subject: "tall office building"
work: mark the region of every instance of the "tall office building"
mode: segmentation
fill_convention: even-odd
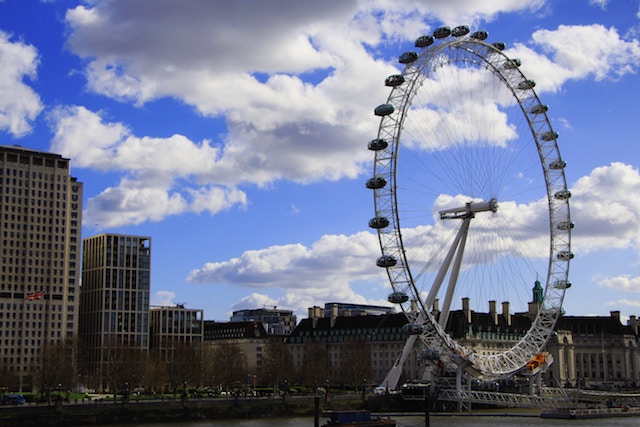
[[[0,267],[0,371],[14,379],[10,385],[26,391],[37,387],[35,373],[42,367],[41,351],[45,343],[55,343],[74,336],[77,330],[77,291],[79,282],[82,200],[82,184],[70,175],[70,160],[56,154],[14,146],[0,146],[0,234],[2,241]]]
[[[116,358],[127,352],[138,350],[146,354],[149,346],[149,314],[151,237],[111,234],[102,234],[83,239],[83,248],[82,285],[80,295],[80,314],[79,337],[82,348],[81,368],[90,386],[102,388],[109,387],[109,372],[115,368],[109,364]]]

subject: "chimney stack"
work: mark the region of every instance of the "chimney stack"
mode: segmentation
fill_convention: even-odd
[[[467,297],[462,298],[463,315],[467,323],[469,324],[472,322],[471,309],[470,311],[469,298]]]
[[[498,316],[496,308],[496,302],[495,300],[491,300],[490,302],[489,300],[489,313],[491,321],[494,326],[498,326]]]
[[[616,311],[618,310],[614,311],[610,311],[610,313],[611,317],[615,319],[619,322],[620,322],[620,311]]]
[[[628,320],[627,325],[631,327],[633,330],[635,335],[638,335],[638,326],[639,322],[635,315],[631,315]]]
[[[502,303],[502,314],[505,320],[507,326],[511,326],[511,317],[509,309],[509,303],[510,302],[506,301]]]
[[[332,304],[331,309],[330,322],[330,326],[332,329],[335,325],[336,320],[338,316],[338,305],[336,304]]]

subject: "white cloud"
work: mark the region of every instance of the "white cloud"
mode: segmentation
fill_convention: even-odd
[[[176,305],[174,301],[176,296],[175,292],[169,291],[156,291],[151,298],[150,304],[157,306],[171,306]]]
[[[606,10],[608,0],[589,0],[589,4],[599,7],[603,10]]]
[[[593,170],[590,175],[582,177],[573,185],[571,202],[572,218],[576,225],[573,234],[572,246],[575,252],[587,253],[612,248],[640,248],[640,199],[629,195],[640,194],[640,173],[636,167],[619,162],[606,166],[599,167]]]
[[[286,293],[282,297],[268,296],[275,305],[294,308],[298,311],[323,301],[344,300],[373,303],[370,299],[354,291],[355,281],[367,281],[385,284],[386,278],[371,264],[380,252],[376,237],[367,231],[348,236],[340,235],[326,235],[309,247],[299,244],[275,246],[259,250],[246,251],[239,257],[224,261],[208,263],[190,273],[188,282],[205,284],[223,284],[260,290],[279,289]],[[637,169],[621,163],[615,163],[606,167],[596,168],[591,174],[580,179],[572,189],[572,219],[577,223],[573,233],[572,249],[578,254],[618,247],[637,245],[640,234],[640,201],[624,195],[640,193],[640,175]],[[537,230],[548,229],[548,214],[546,210],[546,199],[529,204],[517,204],[506,201],[500,203],[500,221],[486,220],[486,233],[477,237],[481,242],[468,241],[467,249],[474,262],[485,263],[489,258],[518,256],[533,257],[548,250],[548,235]],[[403,230],[403,238],[406,247],[412,248],[410,255],[413,262],[422,265],[439,249],[440,244],[448,238],[450,232],[441,221],[436,224]],[[640,292],[640,278],[627,276],[600,279],[600,285],[612,288]],[[463,197],[443,197],[436,199],[434,211],[461,204],[469,199]]]
[[[371,110],[389,95],[381,80],[397,71],[395,58],[377,58],[378,50],[388,44],[415,38],[435,16],[446,22],[490,20],[500,13],[542,11],[545,1],[504,0],[499,2],[436,1],[425,4],[406,1],[336,1],[320,4],[290,0],[280,7],[288,13],[260,13],[261,9],[273,7],[260,1],[229,5],[222,9],[211,3],[197,1],[185,6],[166,2],[149,12],[149,0],[94,2],[70,9],[65,17],[71,29],[68,44],[71,50],[88,61],[86,72],[89,91],[140,105],[167,96],[187,104],[205,116],[225,117],[227,132],[217,141],[194,142],[179,134],[166,138],[136,135],[127,123],[107,123],[101,114],[78,107],[62,108],[54,116],[56,135],[52,149],[74,158],[74,166],[113,171],[124,174],[119,184],[106,189],[89,204],[87,223],[131,224],[189,211],[216,212],[234,204],[246,206],[245,194],[236,189],[244,185],[268,186],[280,180],[304,183],[358,177],[371,157],[362,147],[378,123]],[[593,26],[561,26],[554,31],[540,30],[532,36],[532,48],[520,44],[510,51],[523,59],[525,70],[541,82],[542,90],[557,90],[567,79],[612,78],[636,71],[639,63],[638,41],[624,41],[615,29]],[[139,199],[152,200],[153,212],[134,203]],[[510,128],[503,126],[496,144],[509,137]],[[93,207],[108,207],[104,213],[91,215]],[[492,120],[501,123],[496,110]]]
[[[37,51],[33,46],[18,42],[12,42],[9,35],[4,32],[0,31],[0,94],[0,129],[8,132],[15,137],[21,137],[31,132],[31,123],[39,114],[43,108],[39,95],[23,81],[27,78],[35,80],[37,67],[39,62]]]
[[[629,275],[622,275],[617,277],[605,278],[601,278],[598,283],[601,286],[617,290],[628,292],[640,292],[640,276],[632,277]]]
[[[615,307],[617,308],[625,306],[628,307],[636,308],[640,307],[640,300],[619,299],[619,300],[614,301],[610,301],[604,304],[607,306]]]
[[[576,80],[591,77],[596,80],[615,79],[628,74],[635,74],[640,66],[640,43],[636,38],[628,41],[620,37],[616,28],[607,28],[599,24],[594,24],[587,26],[577,26],[561,25],[555,30],[540,29],[532,35],[532,46],[518,44],[504,52],[509,56],[520,58],[522,62],[522,69],[528,77],[538,82],[536,91],[557,91],[568,80]]]
[[[207,142],[195,143],[180,135],[174,135],[168,138],[135,137],[125,125],[118,123],[105,123],[101,115],[78,106],[71,106],[54,109],[49,118],[54,131],[53,150],[74,159],[74,166],[107,171],[120,171],[124,172],[117,186],[105,188],[100,194],[88,200],[84,217],[85,223],[100,228],[116,227],[129,224],[137,224],[147,221],[159,221],[169,215],[177,215],[188,212],[208,212],[212,214],[238,206],[242,207],[247,205],[246,193],[232,186],[225,186],[222,179],[218,180],[222,185],[215,185],[215,180],[205,181],[202,177],[213,173],[220,164],[218,160],[219,151]],[[223,176],[223,171],[216,176]]]
[[[330,298],[337,293],[342,296],[350,295],[349,282],[356,280],[380,278],[380,271],[373,263],[379,252],[378,241],[372,233],[362,232],[350,236],[338,235],[326,235],[309,247],[299,244],[273,246],[265,249],[245,251],[240,257],[221,262],[211,262],[191,272],[187,281],[194,283],[207,283],[214,284],[227,283],[255,289],[276,287],[293,291],[295,290]]]

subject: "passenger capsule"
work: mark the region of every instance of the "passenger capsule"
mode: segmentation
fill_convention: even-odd
[[[392,293],[388,295],[388,301],[394,304],[401,304],[406,302],[409,300],[409,296],[406,293],[397,291]]]
[[[384,255],[380,257],[379,257],[376,262],[377,266],[382,267],[392,267],[396,265],[397,264],[397,260],[392,256],[388,255]]]
[[[387,181],[382,177],[381,176],[377,176],[367,180],[366,185],[367,188],[372,189],[378,189],[382,188],[386,185]]]
[[[385,86],[390,87],[395,87],[400,85],[404,83],[405,80],[403,76],[399,74],[395,75],[392,75],[386,78],[385,81]]]
[[[451,35],[455,37],[460,37],[466,35],[470,32],[470,28],[465,25],[461,25],[456,27],[451,31]]]
[[[390,222],[389,221],[386,217],[374,217],[369,220],[369,227],[376,229],[380,229],[384,228],[388,226]]]
[[[374,113],[377,116],[386,116],[394,112],[394,106],[390,104],[382,104],[375,108]]]
[[[566,166],[566,162],[562,160],[554,160],[556,161],[552,161],[549,165],[549,169],[556,170],[560,170],[565,168]]]
[[[560,200],[566,200],[570,198],[571,196],[571,192],[568,190],[563,190],[559,191],[554,194],[554,198]]]
[[[439,28],[434,31],[433,36],[437,39],[442,39],[447,37],[451,35],[451,31],[450,27],[446,26],[444,26]]]
[[[515,69],[521,66],[522,63],[520,59],[516,58],[512,59],[510,59],[505,62],[504,67],[504,68],[509,69]]]
[[[557,289],[569,289],[572,285],[572,283],[570,281],[566,280],[559,280],[554,283],[554,287]]]
[[[434,37],[430,35],[426,35],[420,37],[416,39],[415,43],[415,47],[422,48],[428,47],[429,46],[434,43]]]
[[[550,141],[555,140],[557,139],[559,135],[557,132],[553,131],[548,131],[544,133],[539,137],[544,141]]]
[[[496,49],[500,51],[502,51],[506,48],[506,44],[503,42],[496,42],[491,45]]]
[[[484,40],[488,38],[488,32],[484,31],[477,31],[473,33],[472,33],[470,37],[476,39],[480,40]]]
[[[410,335],[419,335],[423,333],[425,329],[424,325],[413,323],[409,323],[404,325],[402,329],[406,333]]]
[[[409,52],[405,52],[401,54],[398,60],[399,63],[404,64],[408,64],[413,62],[417,60],[418,59],[418,55],[416,52],[410,51]]]
[[[547,112],[548,110],[548,106],[543,104],[538,104],[530,109],[530,113],[535,114],[542,114]]]
[[[525,80],[521,82],[520,82],[517,87],[521,90],[526,90],[534,88],[536,84],[535,81],[531,80]]]
[[[387,141],[383,139],[378,138],[371,140],[368,144],[368,149],[372,151],[376,151],[383,150],[388,147],[388,145]]]
[[[572,252],[568,251],[560,251],[559,253],[558,251],[557,258],[560,260],[567,261],[574,258],[574,254]]]
[[[569,221],[561,221],[557,223],[556,228],[559,230],[563,231],[567,231],[573,229],[575,225],[573,222]]]

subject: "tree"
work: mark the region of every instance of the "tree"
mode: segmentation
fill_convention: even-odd
[[[146,352],[138,348],[128,346],[123,344],[119,344],[114,340],[110,346],[105,351],[104,357],[105,363],[105,371],[103,374],[110,390],[114,395],[114,401],[118,392],[128,393],[132,388],[141,386],[143,383],[143,369],[146,359]]]
[[[152,352],[145,361],[142,372],[142,385],[146,392],[161,392],[168,381],[167,366],[166,362],[161,359],[160,355],[156,352]]]
[[[330,377],[330,369],[328,353],[325,343],[312,343],[306,347],[303,356],[303,360],[302,383],[315,389],[321,385],[325,385]]]
[[[45,343],[42,348],[41,353],[41,361],[40,365],[36,370],[36,380],[40,390],[50,396],[50,392],[54,390],[70,390],[77,381],[75,365],[75,346],[72,340],[66,340],[55,343]]]
[[[196,349],[188,344],[183,342],[175,342],[172,353],[169,357],[166,368],[167,372],[167,376],[172,390],[175,396],[178,390],[184,387],[188,383],[196,383],[200,375],[201,367],[199,355]]]
[[[292,358],[289,349],[283,339],[279,337],[272,337],[267,342],[262,357],[261,367],[262,381],[275,387],[284,380],[293,379],[292,365]]]
[[[345,384],[352,387],[357,391],[360,385],[364,385],[367,379],[371,377],[371,356],[369,344],[357,339],[350,341],[344,341],[340,347],[338,373],[339,378],[343,380]]]
[[[215,384],[221,386],[223,390],[236,390],[240,384],[244,384],[247,377],[247,365],[245,356],[239,345],[231,343],[218,343],[209,354],[211,358],[209,366],[210,369],[209,374]]]

